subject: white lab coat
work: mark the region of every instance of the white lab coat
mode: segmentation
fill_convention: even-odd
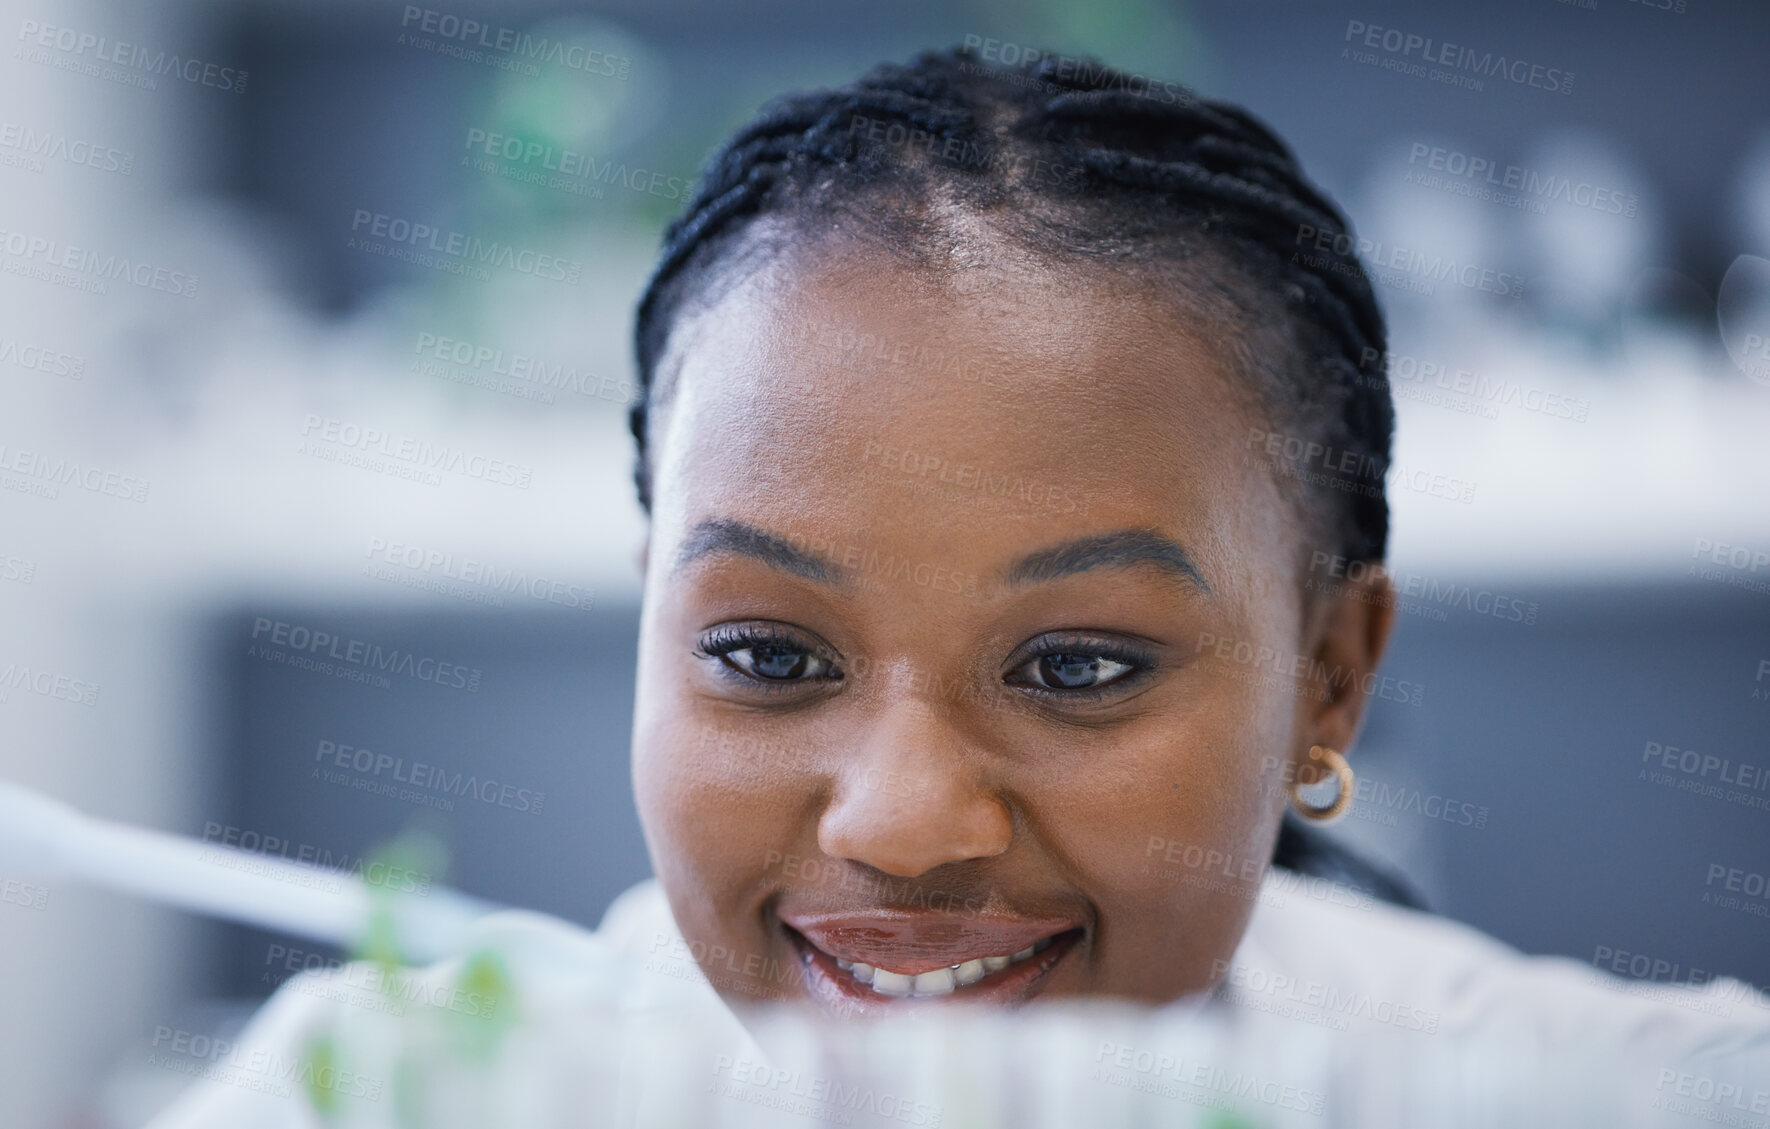
[[[1152,1012],[1172,1016],[1179,1043],[1141,1019],[1082,1017],[1055,1034],[1030,1021],[1040,1007],[985,1031],[1023,1064],[1024,1090],[1046,1095],[1007,1119],[991,1122],[987,1095],[923,1102],[856,1095],[824,1078],[760,1066],[771,1058],[722,1003],[687,952],[656,881],[642,882],[613,902],[595,935],[539,915],[512,911],[487,920],[484,936],[511,954],[527,1008],[520,1019],[543,1032],[526,1050],[503,1056],[497,1112],[512,1124],[807,1124],[799,1115],[862,1125],[829,1102],[872,1103],[863,1113],[881,1124],[1018,1124],[1072,1116],[1066,1101],[1096,1125],[1133,1116],[1189,1125],[1213,1108],[1234,1108],[1256,1125],[1593,1125],[1770,1124],[1770,1003],[1738,980],[1717,979],[1699,987],[1621,980],[1572,959],[1527,957],[1466,925],[1377,902],[1338,886],[1276,870],[1264,880],[1246,933],[1215,993]],[[265,1084],[287,1074],[315,1023],[393,1024],[339,990],[348,973],[305,973],[276,991],[225,1058],[230,1071],[209,1070],[150,1129],[318,1129],[327,1125],[401,1126],[398,1069],[383,1060],[343,1079],[340,1119],[322,1121],[299,1086]],[[681,1079],[592,1114],[621,1077],[654,1069],[673,1054],[698,1062]],[[455,1113],[491,1084],[452,1072],[426,1083],[455,1094],[430,1108]],[[424,970],[421,981],[444,1002],[458,959]],[[618,994],[623,1015],[650,1019],[612,1023],[606,1002]],[[981,1054],[974,1034],[941,1055]],[[898,1075],[897,1090],[915,1092],[918,1080]],[[899,1051],[869,1050],[880,1063]],[[478,1113],[460,1124],[488,1125]]]

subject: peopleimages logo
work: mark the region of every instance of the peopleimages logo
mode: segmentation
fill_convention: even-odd
[[[1546,174],[1518,165],[1502,165],[1494,160],[1420,142],[1410,145],[1409,166],[1423,162],[1428,170],[1447,174],[1451,178],[1524,194],[1542,200],[1559,200],[1570,205],[1630,218],[1637,216],[1640,201],[1638,195],[1553,174]]]
[[[261,645],[265,647],[266,657],[275,657],[268,647],[284,648],[304,659],[321,656],[365,671],[378,671],[410,677],[442,686],[478,691],[482,672],[479,668],[471,668],[356,639],[349,639],[302,625],[256,616],[251,636],[254,643],[247,653],[252,656]]]
[[[232,93],[245,93],[248,71],[162,50],[158,51],[106,37],[27,19],[21,22],[17,38],[30,53],[18,55],[31,61],[106,78],[129,78],[128,84],[153,89],[156,85],[148,75],[166,76]],[[130,75],[108,72],[85,61],[89,58],[100,63],[109,63],[141,73]],[[51,51],[61,52],[61,59],[47,53]]]
[[[1748,790],[1770,791],[1770,770],[1747,763],[1655,741],[1646,741],[1641,759],[1643,764],[1653,762],[1658,767],[1706,780],[1712,775],[1718,783]]]
[[[0,441],[0,485],[53,499],[59,497],[59,488],[68,486],[129,501],[146,502],[150,486],[146,480],[57,456],[11,447]],[[21,476],[16,486],[9,480],[11,475]]]
[[[49,375],[63,377],[72,380],[84,379],[86,362],[83,357],[21,341],[16,338],[0,337],[0,364],[12,364]]]
[[[400,43],[420,49],[438,50],[443,46],[473,49],[463,57],[479,62],[491,57],[521,65],[525,74],[538,74],[535,62],[550,63],[563,68],[625,81],[630,75],[632,60],[564,39],[535,34],[431,8],[405,4],[402,15]]]
[[[100,293],[107,293],[105,282],[120,282],[188,298],[196,298],[198,279],[196,275],[119,255],[103,253],[50,238],[17,231],[0,230],[0,248],[8,258],[5,262],[7,273],[21,274]],[[57,270],[71,272],[71,281],[63,281],[48,273]]]
[[[44,160],[61,161],[102,171],[115,172],[126,175],[132,171],[135,158],[132,152],[75,138],[52,131],[40,131],[15,122],[0,122],[0,149],[11,150],[16,156],[0,153],[0,163],[19,164],[33,171],[42,171]]]
[[[26,691],[43,697],[94,707],[99,689],[96,683],[51,671],[12,662],[0,669],[0,703],[7,701],[11,691]]]
[[[1084,100],[1118,94],[1150,99],[1163,104],[1194,105],[1198,99],[1193,93],[1177,83],[1158,79],[1139,73],[1116,71],[1091,58],[1045,53],[1038,49],[975,34],[966,34],[959,54],[980,58],[989,63],[1019,71],[1032,71],[1042,60],[1058,82],[1048,82],[1030,74],[1015,76],[1011,71],[1001,76],[1020,85],[1044,88],[1078,100]],[[965,63],[960,68],[968,73],[987,73],[980,64]]]
[[[1302,980],[1289,974],[1220,958],[1213,961],[1214,993],[1230,1002],[1308,1022],[1330,1019],[1337,1021],[1326,1025],[1340,1031],[1349,1029],[1348,1018],[1390,1025],[1427,1034],[1436,1033],[1441,1019],[1439,1012],[1313,980]]]
[[[1382,497],[1386,489],[1407,490],[1464,504],[1472,504],[1477,483],[1393,460],[1385,466],[1380,458],[1370,453],[1335,447],[1309,437],[1269,431],[1251,427],[1246,450],[1265,452],[1273,471],[1317,486],[1373,497]]]
[[[1388,28],[1349,18],[1343,42],[1384,53],[1401,66],[1391,66],[1386,69],[1403,69],[1422,77],[1429,77],[1425,64],[1453,73],[1503,79],[1516,84],[1567,95],[1572,93],[1574,80],[1572,72],[1489,51],[1482,51],[1395,28]]]
[[[541,814],[546,793],[481,776],[469,771],[450,772],[447,768],[323,739],[317,745],[311,778],[355,788],[373,794],[389,795],[452,812],[455,799],[471,800],[524,813]]]
[[[1190,1060],[1170,1047],[1155,1051],[1104,1040],[1098,1046],[1089,1079],[1179,1099],[1187,1096],[1186,1087],[1215,1094],[1257,1100],[1267,1105],[1319,1115],[1325,1108],[1325,1093],[1243,1070],[1231,1070],[1204,1061]]]
[[[380,860],[321,847],[232,825],[206,820],[202,837],[203,843],[232,849],[228,851],[209,851],[207,857],[211,864],[238,869],[253,869],[252,856],[309,864],[322,873],[307,871],[288,876],[300,884],[331,890],[343,889],[340,879],[351,876],[367,884],[417,896],[428,896],[436,880],[430,874]]]
[[[42,910],[46,908],[49,891],[46,887],[39,886],[13,878],[8,878],[0,882],[0,904],[14,905],[34,910]]]
[[[344,451],[393,459],[415,470],[450,472],[494,484],[529,489],[534,467],[471,453],[447,444],[435,444],[409,436],[398,436],[379,428],[361,426],[352,422],[311,414],[305,420],[301,434],[309,439],[298,447],[297,453],[324,456],[322,452]]]
[[[473,127],[467,131],[465,164],[477,152],[487,158],[498,159],[520,168],[533,177],[516,176],[556,188],[576,180],[612,186],[617,183],[632,191],[645,193],[671,200],[682,200],[690,183],[683,178],[607,160],[599,162],[596,157],[567,148],[558,148],[548,143]],[[493,170],[474,164],[479,171]],[[544,174],[559,174],[551,179]]]
[[[1590,407],[1590,401],[1501,378],[1494,378],[1432,360],[1365,347],[1359,359],[1360,383],[1367,387],[1380,388],[1385,382],[1394,396],[1428,400],[1427,385],[1466,399],[1465,403],[1486,418],[1498,418],[1490,407],[1498,405],[1581,423],[1586,421]]]
[[[1319,682],[1336,689],[1355,688],[1366,695],[1416,705],[1422,703],[1425,687],[1421,684],[1355,670],[1336,663],[1331,666],[1313,656],[1220,636],[1207,632],[1200,632],[1195,649],[1195,656],[1209,652],[1217,659],[1268,673],[1284,680],[1293,680],[1313,696],[1326,695],[1328,690],[1315,688],[1314,684]]]
[[[715,1060],[712,1092],[764,1108],[840,1124],[851,1124],[856,1114],[934,1129],[943,1124],[943,1108],[866,1086],[814,1075],[797,1070],[722,1054]]]
[[[521,382],[545,402],[552,403],[554,391],[569,392],[585,397],[625,404],[632,399],[634,387],[627,378],[610,374],[596,375],[587,364],[582,369],[573,364],[522,353],[506,353],[502,348],[422,331],[413,350],[420,358],[416,372],[505,391],[507,383]]]
[[[576,284],[582,276],[582,263],[539,252],[366,209],[354,209],[351,227],[352,236],[347,245],[366,252],[397,257],[389,252],[396,249],[415,255],[419,265],[431,265],[426,251],[444,256],[446,261],[462,268],[496,267],[539,278]]]
[[[378,1102],[386,1085],[382,1079],[336,1066],[326,1057],[303,1054],[291,1058],[263,1047],[255,1047],[160,1024],[155,1031],[146,1064],[175,1072],[274,1096],[286,1096],[298,1089],[321,1108],[335,1107],[343,1096]]]
[[[1393,272],[1397,278],[1418,280],[1423,283],[1448,281],[1467,288],[1508,298],[1518,298],[1524,293],[1525,278],[1521,275],[1458,260],[1453,257],[1429,253],[1402,245],[1385,246],[1382,242],[1352,236],[1342,232],[1323,231],[1309,224],[1300,224],[1295,241],[1297,249],[1292,259],[1314,269],[1324,269],[1350,275],[1360,271],[1360,260],[1371,264],[1377,281],[1395,285],[1395,280],[1384,276],[1384,272]]]
[[[1760,594],[1770,594],[1770,575],[1760,575],[1760,570],[1770,569],[1770,551],[1758,547],[1717,542],[1708,538],[1697,538],[1693,546],[1692,559],[1698,562],[1689,566],[1689,574],[1705,580],[1714,581]]]
[[[1445,609],[1463,610],[1482,616],[1529,625],[1535,624],[1540,607],[1539,603],[1421,574],[1388,570],[1384,565],[1316,550],[1312,552],[1306,589],[1374,605],[1399,606],[1402,610],[1419,612],[1441,622],[1446,619]],[[1366,582],[1388,580],[1392,588],[1386,592],[1379,585],[1374,592],[1364,587]]]
[[[497,565],[470,557],[456,557],[454,553],[373,537],[365,554],[371,563],[365,568],[365,575],[405,586],[504,607],[504,594],[523,595],[574,610],[591,611],[594,606],[594,591],[585,587],[536,575],[531,577],[522,569]]]
[[[34,582],[36,571],[36,562],[32,559],[13,556],[5,552],[0,552],[0,580],[29,584]]]
[[[1709,865],[1701,902],[1755,916],[1770,918],[1770,901],[1763,900],[1770,891],[1770,875],[1716,862]]]
[[[1391,785],[1365,773],[1357,775],[1354,786],[1355,812],[1378,809],[1416,815],[1426,819],[1481,830],[1487,827],[1491,813],[1487,806],[1401,785]],[[1321,781],[1301,780],[1298,763],[1270,755],[1262,756],[1262,772],[1267,781],[1267,791],[1288,790],[1293,783],[1313,784]],[[1395,825],[1393,820],[1385,820],[1385,825]]]

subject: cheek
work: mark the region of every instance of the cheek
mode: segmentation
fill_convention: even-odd
[[[1226,862],[1258,884],[1277,805],[1266,782],[1268,763],[1289,715],[1255,700],[1248,686],[1209,672],[1192,679],[1193,694],[1179,717],[1162,718],[1146,732],[1046,790],[1045,817],[1069,844],[1067,852],[1083,866],[1102,898],[1120,894],[1126,903],[1160,913],[1159,906],[1185,903],[1196,886],[1170,867],[1177,855],[1201,867],[1208,853],[1220,875]]]
[[[1202,988],[1213,979],[1219,962],[1228,960],[1258,899],[1283,801],[1271,784],[1290,723],[1290,691],[1264,680],[1240,678],[1205,664],[1187,681],[1178,704],[1106,754],[1042,784],[1038,803],[1055,853],[1079,870],[1078,882],[1098,908],[1102,924],[1093,989],[1161,1000]]]
[[[641,670],[642,689],[636,710],[633,763],[635,799],[656,870],[665,882],[722,906],[730,906],[762,878],[779,869],[782,859],[797,850],[799,814],[807,809],[810,790],[793,749],[782,741],[756,734],[736,720],[722,720],[684,688],[682,672],[657,672],[653,677]]]

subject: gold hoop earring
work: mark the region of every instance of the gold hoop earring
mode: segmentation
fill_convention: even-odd
[[[1325,762],[1328,769],[1339,778],[1338,793],[1331,804],[1319,807],[1309,804],[1301,796],[1299,790],[1303,783],[1300,772],[1290,787],[1290,801],[1301,816],[1315,823],[1331,823],[1344,816],[1351,806],[1354,793],[1354,773],[1345,758],[1339,751],[1326,746],[1314,745],[1309,752],[1309,759]]]

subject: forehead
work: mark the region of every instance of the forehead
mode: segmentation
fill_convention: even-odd
[[[655,523],[683,528],[709,513],[884,530],[910,522],[929,536],[1012,526],[1020,540],[1122,524],[1213,526],[1264,479],[1244,456],[1249,428],[1258,425],[1221,343],[1230,327],[1150,277],[1104,269],[1067,270],[1007,256],[949,270],[919,269],[883,252],[779,260],[753,275],[681,326],[673,342],[671,395],[654,434]]]

